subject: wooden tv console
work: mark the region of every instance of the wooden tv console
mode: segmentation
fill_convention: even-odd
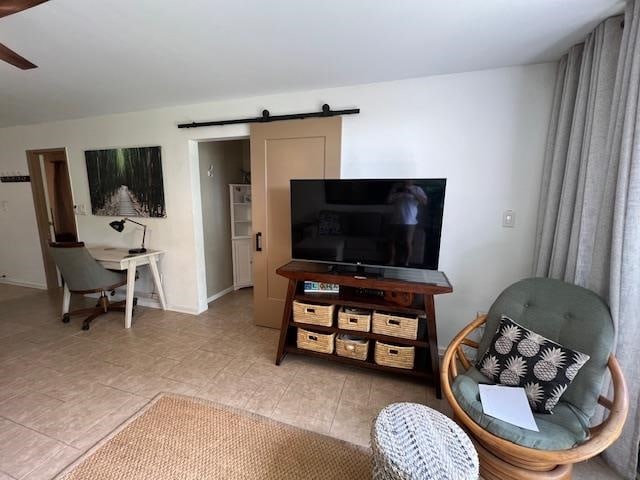
[[[317,357],[366,368],[410,376],[432,382],[435,389],[437,398],[441,398],[440,373],[440,362],[438,354],[434,296],[438,294],[451,293],[453,289],[444,273],[431,271],[411,271],[395,269],[382,269],[382,275],[370,275],[358,272],[334,272],[328,264],[293,261],[277,269],[276,273],[289,280],[275,365],[280,364],[285,355],[289,352]],[[321,326],[295,322],[293,318],[293,300],[298,301],[383,311],[392,313],[411,314],[425,318],[426,327],[416,340],[388,336],[374,333],[339,329],[335,321],[333,326]],[[378,340],[403,346],[416,346],[416,361],[413,369],[405,369],[375,364],[373,357],[374,348],[370,347],[368,357],[366,361],[296,348],[296,331],[298,327],[317,331],[323,333],[344,333],[375,341]],[[378,296],[364,294],[354,291],[356,289],[413,294],[414,300],[410,306],[402,306]],[[304,293],[304,281],[312,281],[339,284],[341,288],[340,294]]]

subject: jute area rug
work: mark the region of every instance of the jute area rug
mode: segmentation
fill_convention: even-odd
[[[256,415],[195,398],[166,394],[161,394],[64,471],[56,478],[67,480],[90,480],[221,479],[296,479],[371,479],[371,455],[367,449],[329,437],[287,425]]]

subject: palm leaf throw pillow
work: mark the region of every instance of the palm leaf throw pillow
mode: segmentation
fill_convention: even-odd
[[[510,386],[519,386],[524,388],[533,411],[541,413],[551,413],[565,391],[576,376],[579,370],[590,359],[588,355],[569,349],[522,326],[503,314],[500,323],[488,350],[476,365],[483,374],[497,383]]]

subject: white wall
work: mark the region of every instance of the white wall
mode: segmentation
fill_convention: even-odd
[[[203,142],[198,144],[201,195],[202,201],[203,236],[206,278],[206,291],[209,298],[226,290],[233,286],[233,270],[230,217],[229,183],[241,183],[241,169],[243,165],[243,150],[248,140],[241,141]],[[212,177],[207,174],[210,167],[214,168]]]
[[[436,299],[440,345],[446,345],[454,333],[480,310],[486,310],[494,297],[508,284],[530,274],[535,220],[545,141],[555,76],[555,64],[541,64],[391,82],[233,100],[22,127],[0,129],[0,170],[25,169],[25,149],[65,146],[68,150],[75,202],[90,205],[83,151],[87,149],[143,145],[162,145],[167,219],[150,219],[149,247],[168,251],[161,263],[170,307],[195,312],[205,307],[203,242],[197,160],[197,144],[193,140],[247,136],[247,125],[178,130],[175,125],[180,122],[255,116],[265,107],[275,114],[318,110],[325,101],[335,108],[361,107],[361,114],[343,118],[342,177],[448,177],[440,265],[454,285],[454,293]],[[26,184],[18,192],[0,183],[0,201],[9,200],[8,212],[0,213],[0,273],[7,272],[12,278],[35,283],[44,283],[31,198]],[[135,240],[108,228],[109,217],[79,216],[79,237],[88,243],[105,242],[129,245]],[[516,228],[501,228],[501,216],[504,209],[516,210]],[[19,220],[9,227],[11,218]]]

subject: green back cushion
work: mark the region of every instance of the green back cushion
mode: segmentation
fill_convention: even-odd
[[[568,348],[585,353],[591,357],[581,369],[562,397],[562,401],[570,404],[581,412],[584,418],[590,419],[595,410],[613,341],[613,324],[608,307],[598,295],[584,288],[557,280],[542,278],[532,278],[517,282],[503,291],[490,308],[485,331],[478,350],[478,359],[485,354],[500,323],[501,314],[506,315],[521,325]]]

